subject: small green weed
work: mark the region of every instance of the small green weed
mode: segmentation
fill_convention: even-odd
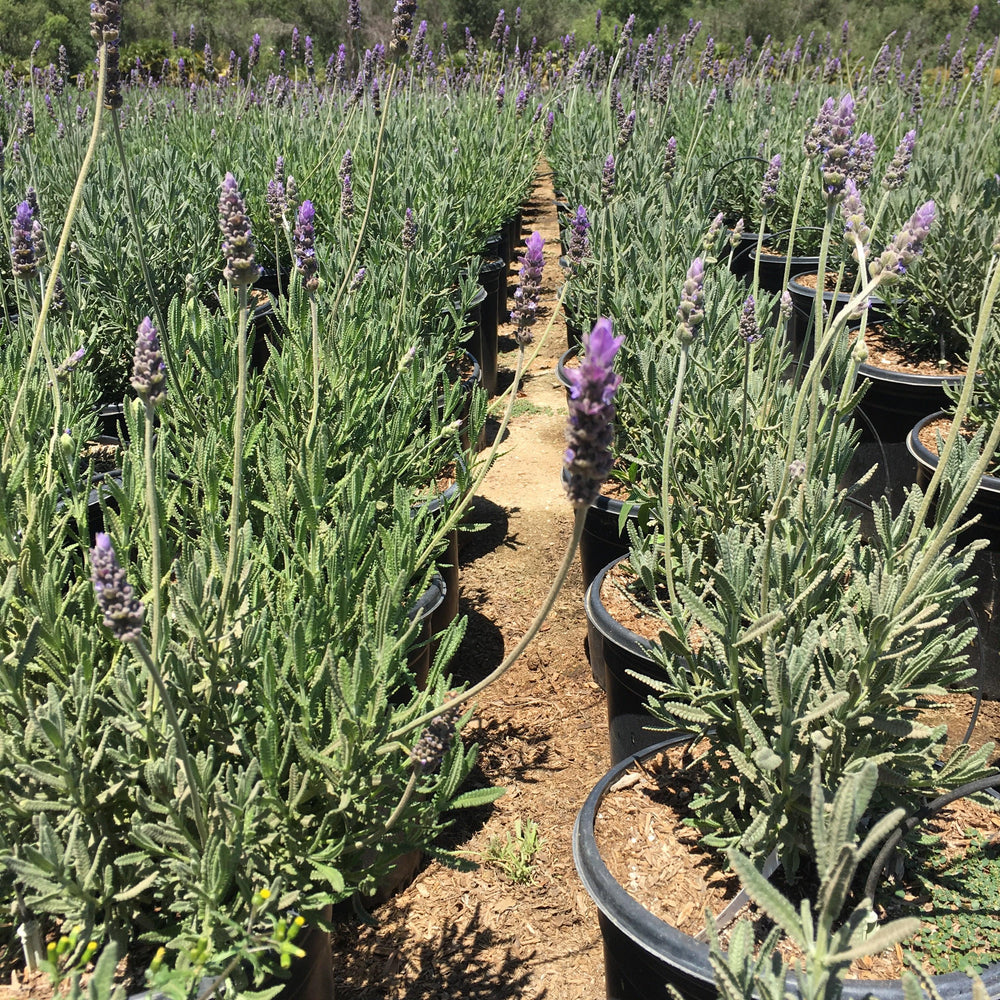
[[[489,844],[484,851],[480,852],[479,858],[482,864],[498,869],[509,881],[518,884],[529,885],[535,882],[534,860],[537,853],[546,840],[540,836],[537,824],[531,820],[521,821],[519,817],[514,823],[513,833],[507,832],[502,837],[498,836],[491,837]]]
[[[514,418],[524,415],[540,415],[551,416],[555,413],[552,408],[548,406],[541,406],[526,399],[519,399],[514,402],[511,416]]]
[[[899,889],[896,894],[900,904],[908,906],[922,921],[921,930],[908,944],[906,951],[936,973],[955,971],[980,971],[987,965],[1000,961],[1000,912],[996,904],[997,888],[1000,883],[1000,851],[997,844],[978,831],[968,831],[969,844],[964,856],[949,861],[944,858],[938,837],[922,837],[907,850],[909,875],[907,889]]]

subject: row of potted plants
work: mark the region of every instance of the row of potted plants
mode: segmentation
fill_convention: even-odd
[[[637,127],[602,165],[599,154],[581,161],[571,129],[554,135],[553,164],[562,190],[569,318],[608,311],[626,340],[616,367],[622,378],[615,449],[617,498],[601,497],[587,516],[594,535],[622,554],[597,570],[586,594],[590,662],[607,688],[612,769],[578,817],[573,847],[581,879],[599,907],[609,997],[812,996],[995,995],[1000,974],[992,964],[974,988],[962,974],[898,983],[845,980],[851,962],[905,942],[917,929],[914,919],[879,924],[885,858],[877,850],[895,828],[916,826],[952,798],[1000,783],[989,761],[993,746],[945,748],[946,732],[925,714],[972,680],[969,569],[986,542],[977,530],[959,532],[980,477],[990,467],[1000,428],[986,375],[993,367],[1000,265],[997,217],[972,130],[967,167],[977,196],[953,197],[935,183],[932,201],[916,188],[924,169],[882,194],[857,179],[867,149],[881,149],[887,178],[930,136],[925,163],[941,163],[942,135],[963,143],[954,105],[944,105],[938,133],[923,120],[916,136],[885,143],[876,130],[879,110],[893,99],[868,80],[864,103],[875,139],[862,133],[851,95],[829,98],[770,86],[768,99],[804,114],[788,161],[768,136],[703,105],[709,81],[671,91],[671,102],[636,96]],[[879,497],[863,521],[857,515],[858,486],[875,473],[855,463],[869,388],[859,374],[869,355],[873,308],[880,297],[898,321],[907,302],[929,302],[931,280],[959,268],[968,250],[967,308],[956,294],[949,330],[965,333],[968,372],[953,391],[955,423],[939,434],[940,459],[919,485],[910,481],[897,507]],[[758,949],[746,924],[721,936],[725,918],[709,912],[705,942],[671,928],[623,880],[610,827],[594,831],[616,792],[639,783],[644,811],[663,795],[680,803],[678,823],[694,828],[704,864],[732,869],[775,930]],[[738,278],[728,268],[740,241],[713,218],[720,179],[702,185],[678,136],[696,136],[710,114],[719,118],[712,135],[742,134],[726,158],[755,164],[759,233],[769,232],[777,172],[800,156],[782,282],[768,292],[757,261]],[[841,298],[809,309],[808,349],[794,352],[788,328],[793,306],[785,290],[801,224],[818,224],[815,271],[832,269]],[[621,137],[613,68],[598,94],[573,105],[597,154]],[[761,103],[761,84],[750,74],[726,90],[734,108]],[[941,212],[951,242],[920,279]],[[664,817],[646,828],[652,851],[673,835]],[[629,155],[646,166],[632,178],[618,167]],[[778,956],[779,936],[796,943],[795,958]],[[959,430],[969,421],[980,430],[968,441]],[[677,753],[658,742],[671,730]],[[896,134],[898,105],[885,119]],[[632,239],[640,218],[648,232]]]

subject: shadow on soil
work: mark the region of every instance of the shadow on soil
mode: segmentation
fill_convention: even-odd
[[[518,545],[513,538],[508,538],[509,516],[518,512],[520,508],[505,508],[481,496],[475,496],[465,519],[468,525],[475,526],[476,530],[462,530],[459,536],[459,566],[466,566],[503,545],[514,548]]]
[[[435,1000],[445,997],[467,1000],[515,1000],[526,994],[530,981],[527,965],[529,957],[514,952],[514,937],[495,931],[488,926],[489,914],[482,915],[478,906],[467,916],[445,921],[433,939],[417,941],[413,930],[407,930],[407,907],[398,909],[399,927],[391,937],[359,942],[355,928],[345,927],[334,936],[334,960],[337,971],[336,1000],[384,1000],[389,995],[400,1000]],[[353,978],[373,968],[382,968],[379,982],[364,982]],[[377,951],[377,960],[365,953],[373,946]],[[547,990],[536,995],[543,999]]]

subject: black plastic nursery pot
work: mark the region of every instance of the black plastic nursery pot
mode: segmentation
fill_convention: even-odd
[[[755,246],[750,253],[750,265],[749,272],[752,277],[755,266],[758,268],[759,288],[777,295],[785,289],[786,264],[789,260],[786,254],[775,254],[763,251],[758,255]],[[819,265],[818,255],[791,256],[788,273],[790,277],[817,270]]]
[[[632,897],[612,875],[601,855],[594,833],[595,821],[603,799],[611,787],[635,763],[690,738],[687,734],[674,731],[667,739],[615,765],[594,787],[577,816],[573,833],[573,857],[580,879],[596,905],[604,947],[606,1000],[671,1000],[670,986],[677,990],[683,1000],[715,1000],[719,995],[715,987],[708,946],[659,919]],[[870,980],[845,980],[841,996],[846,1000],[905,1000],[900,981]],[[963,973],[956,972],[931,977],[943,1000],[968,1000],[971,994],[969,978]],[[993,965],[981,975],[990,998],[1000,997],[1000,965]],[[786,995],[794,998],[800,995],[793,977],[786,981]]]
[[[432,659],[432,640],[434,633],[433,623],[435,614],[445,602],[447,593],[445,581],[440,574],[435,573],[427,588],[407,611],[408,618],[418,624],[418,631],[409,655],[408,665],[415,678],[417,686],[422,689],[426,684]],[[405,693],[400,693],[399,697],[406,697]]]
[[[986,475],[981,477],[979,485],[966,510],[963,520],[979,515],[979,521],[960,535],[960,544],[966,544],[977,538],[987,538],[990,550],[1000,550],[1000,477]],[[938,465],[938,454],[926,447],[920,439],[920,434],[923,429],[937,420],[949,419],[950,415],[943,411],[938,411],[923,418],[912,428],[906,440],[907,448],[917,463],[916,485],[925,490]],[[946,429],[942,428],[942,438],[946,433]]]
[[[578,342],[562,353],[557,362],[556,369],[556,376],[566,393],[567,404],[570,402],[572,386],[568,373],[569,369],[576,366],[582,353],[582,344]]]
[[[630,671],[654,677],[658,669],[650,653],[652,643],[615,620],[602,601],[601,592],[606,576],[626,556],[622,556],[602,568],[587,588],[585,600],[591,667],[595,680],[605,690],[608,716],[610,758],[613,764],[628,759],[663,739],[665,724],[654,718],[645,706],[649,696],[656,693],[649,685],[631,675]]]
[[[792,302],[792,312],[788,329],[790,343],[794,352],[801,355],[812,356],[812,335],[806,343],[810,322],[815,308],[816,289],[814,285],[804,283],[803,279],[811,276],[816,278],[816,272],[803,272],[789,281],[787,289]],[[874,295],[870,301],[867,321],[869,325],[883,322],[886,318],[884,299]],[[849,291],[840,290],[836,295],[836,308],[844,307],[850,300],[851,295]],[[835,295],[832,289],[823,289],[823,299],[825,311],[833,307]]]
[[[754,255],[761,235],[755,232],[745,232],[740,234],[737,245],[733,247],[729,260],[729,270],[738,278],[748,283],[752,278],[754,263]],[[765,244],[768,238],[766,233],[764,239]]]
[[[621,514],[627,502],[601,494],[587,510],[584,529],[579,546],[584,588],[588,588],[599,573],[609,564],[628,554],[630,547],[628,529],[630,523],[637,531],[639,527],[638,509],[634,505],[629,509],[625,525],[619,529]]]
[[[873,433],[882,443],[901,443],[906,441],[914,425],[924,417],[943,409],[948,403],[945,385],[960,386],[965,376],[924,375],[899,372],[862,363],[858,372],[858,382],[867,381],[867,390],[859,406],[872,425],[862,422],[862,441],[871,439]]]
[[[495,317],[484,308],[487,296],[486,289],[480,286],[477,290],[465,314],[467,326],[471,331],[466,347],[479,363],[481,370],[482,386],[489,396],[495,395],[497,387],[498,354],[497,327]]]

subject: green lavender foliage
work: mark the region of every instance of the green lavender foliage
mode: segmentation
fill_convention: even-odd
[[[749,858],[735,849],[729,852],[730,860],[749,895],[776,925],[756,957],[753,952],[753,933],[750,921],[741,921],[733,931],[730,953],[723,952],[713,918],[707,917],[712,964],[720,994],[727,1000],[744,1000],[755,994],[769,1000],[784,999],[789,970],[802,1000],[833,1000],[840,996],[842,979],[855,959],[877,953],[913,934],[919,924],[915,918],[899,919],[877,927],[869,899],[856,903],[843,921],[840,916],[859,866],[904,817],[903,809],[889,813],[865,829],[877,780],[877,765],[870,760],[838,782],[832,798],[826,790],[829,785],[815,762],[811,784],[810,828],[813,854],[818,868],[819,888],[815,901],[803,900],[798,908],[759,872]],[[804,956],[789,968],[774,949],[779,932],[797,947]]]
[[[432,101],[414,89],[409,116],[387,119],[383,153],[391,164],[400,143],[409,155],[375,175],[368,235],[330,211],[319,214],[320,288],[308,297],[297,275],[270,303],[282,346],[248,380],[246,434],[237,436],[234,393],[240,311],[235,294],[214,281],[220,267],[215,203],[225,148],[207,139],[208,127],[248,137],[239,155],[270,161],[279,150],[300,175],[299,195],[333,206],[344,135],[319,123],[311,137],[266,106],[258,130],[240,125],[234,104],[212,121],[192,108],[167,117],[189,159],[154,147],[134,160],[140,213],[155,219],[149,255],[173,356],[167,404],[157,411],[151,470],[146,468],[143,407],[126,400],[120,476],[101,487],[100,518],[147,612],[147,637],[177,713],[184,746],[155,703],[143,661],[104,632],[89,576],[91,481],[52,429],[68,426],[71,446],[95,436],[94,404],[127,361],[125,325],[136,310],[149,311],[107,149],[95,169],[101,188],[83,207],[66,276],[72,312],[46,325],[46,343],[58,362],[78,347],[81,327],[87,332],[89,361],[51,389],[42,362],[25,382],[24,369],[40,292],[17,286],[14,305],[19,315],[0,365],[5,426],[20,382],[26,391],[2,478],[0,619],[7,639],[0,667],[1,896],[7,904],[17,892],[29,911],[75,924],[124,948],[137,937],[225,957],[234,951],[260,886],[281,886],[279,904],[315,918],[326,905],[372,891],[403,853],[432,846],[453,809],[492,802],[494,788],[463,788],[477,754],[457,737],[436,772],[415,773],[408,753],[420,726],[400,741],[392,735],[441,704],[452,686],[448,670],[465,630],[463,619],[439,633],[426,687],[418,687],[412,664],[424,641],[411,612],[446,541],[440,518],[426,509],[426,485],[462,456],[459,423],[475,441],[485,421],[485,396],[456,386],[454,367],[475,282],[458,268],[473,268],[483,238],[528,190],[535,146],[510,140],[523,127],[511,112],[495,116],[494,143],[519,150],[495,165],[509,202],[482,185],[485,147],[457,142],[483,103],[468,93],[435,131]],[[74,153],[59,149],[51,164],[40,132],[19,161],[17,182],[38,177],[49,246]],[[360,216],[372,182],[376,121],[367,110],[347,117],[356,152],[355,190]],[[230,600],[222,604],[234,462],[244,466]],[[406,256],[397,243],[403,209],[412,203],[420,221],[417,251]],[[458,170],[446,175],[422,169],[417,148],[451,154]],[[151,631],[152,594],[158,588],[165,608],[157,643]],[[160,527],[149,524],[148,473],[157,495]],[[369,272],[358,288],[347,289],[348,262]],[[195,779],[190,786],[177,762],[189,754]],[[469,454],[458,463],[461,488],[469,482]],[[279,261],[286,238],[280,224],[273,238]],[[263,182],[252,200],[264,218]],[[154,538],[162,570],[154,580]]]

